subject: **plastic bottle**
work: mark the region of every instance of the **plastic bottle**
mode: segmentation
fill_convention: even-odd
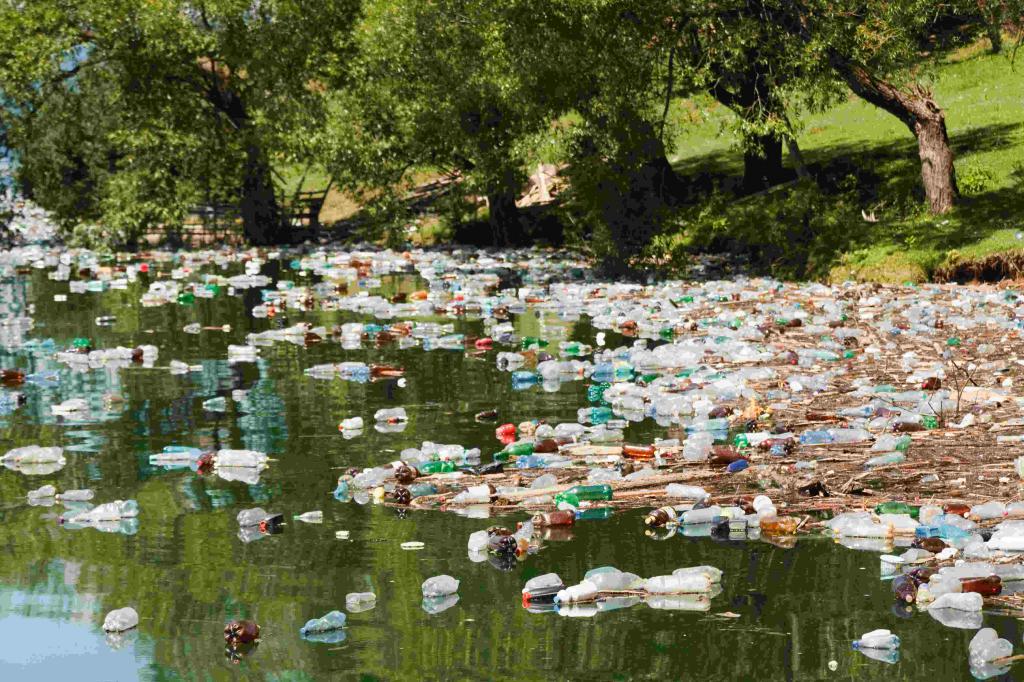
[[[30,503],[37,501],[54,498],[56,495],[56,488],[52,485],[45,485],[37,489],[27,492],[27,498]]]
[[[408,418],[404,407],[398,407],[394,408],[386,408],[377,410],[374,415],[374,420],[378,423],[386,423],[393,424],[402,422],[406,422]]]
[[[906,458],[902,452],[893,452],[871,458],[865,462],[865,466],[869,468],[878,466],[902,463]]]
[[[703,565],[699,566],[678,568],[673,571],[672,575],[682,577],[694,575],[700,575],[704,576],[713,584],[720,583],[723,573],[720,569],[712,566]]]
[[[263,508],[253,508],[240,511],[236,516],[239,526],[245,527],[258,525],[262,521],[270,515]]]
[[[629,590],[638,588],[644,580],[633,573],[625,572],[613,567],[609,566],[589,570],[584,577],[584,581],[590,583],[600,592],[611,592]]]
[[[599,424],[606,422],[614,416],[611,408],[600,406],[599,407],[579,408],[577,412],[577,421],[582,424],[586,423]]]
[[[575,507],[582,501],[606,501],[612,499],[613,492],[611,486],[604,484],[597,485],[578,485],[555,495],[555,502],[557,506],[560,503],[567,503]]]
[[[103,630],[109,632],[122,632],[137,627],[139,623],[139,616],[135,609],[131,607],[124,607],[109,612],[106,616],[103,623]]]
[[[981,594],[974,592],[967,593],[950,593],[942,594],[929,605],[929,610],[934,610],[948,608],[970,612],[980,612],[983,606],[983,598]]]
[[[90,510],[85,511],[75,515],[69,519],[77,523],[91,523],[107,521],[117,521],[123,519],[136,517],[140,511],[136,500],[116,500],[99,505]]]
[[[762,533],[768,535],[791,535],[795,533],[798,527],[799,523],[795,517],[782,517],[774,516],[761,518],[759,525]]]
[[[593,599],[598,593],[596,586],[590,582],[585,580],[578,584],[564,588],[556,593],[554,601],[560,604],[568,604],[589,601]]]
[[[339,423],[338,430],[341,431],[356,431],[364,429],[364,423],[362,417],[356,416],[357,417],[346,418]]]
[[[372,592],[364,592],[360,593],[348,593],[345,598],[346,609],[351,612],[362,612],[374,608],[376,600],[376,595]]]
[[[452,594],[458,591],[460,581],[448,575],[439,575],[427,579],[421,586],[423,597],[428,598],[439,597]]]
[[[703,524],[712,522],[716,518],[721,516],[722,511],[720,507],[716,505],[710,507],[699,509],[695,509],[684,512],[682,516],[682,522],[685,524]]]
[[[202,408],[209,412],[225,412],[227,405],[225,397],[221,396],[220,397],[216,397],[206,400],[202,404]]]
[[[300,634],[304,636],[336,630],[345,627],[346,615],[342,612],[334,610],[319,618],[308,620],[300,630]]]
[[[674,575],[653,576],[644,582],[644,589],[651,594],[681,594],[704,593],[711,591],[712,581],[704,574],[684,574]]]
[[[917,520],[920,511],[920,507],[897,501],[890,501],[875,506],[875,514],[906,514]]]
[[[710,495],[703,487],[687,485],[676,483],[672,483],[667,486],[665,492],[668,497],[681,499],[692,500],[696,502],[701,502],[710,499]]]
[[[216,467],[247,467],[266,468],[268,459],[266,454],[260,452],[249,450],[233,450],[225,449],[217,452],[214,458]]]
[[[527,581],[522,590],[523,600],[528,601],[548,598],[553,599],[554,595],[565,588],[562,580],[556,573],[549,573],[539,576],[537,576]]]
[[[853,648],[858,650],[863,649],[897,649],[900,645],[900,638],[886,629],[877,629],[864,634],[860,639],[853,642]]]
[[[1008,640],[999,638],[997,632],[992,628],[983,628],[976,633],[969,645],[969,655],[972,665],[980,665],[994,660],[1008,657],[1013,654],[1013,646]]]
[[[323,522],[323,512],[318,510],[303,513],[299,515],[294,515],[293,520],[301,521],[303,523],[318,524]]]
[[[835,441],[829,430],[810,430],[803,432],[800,436],[800,443],[803,445],[814,445],[829,444]]]
[[[415,467],[421,476],[425,476],[438,473],[449,473],[455,471],[455,463],[448,461],[433,460],[419,464]]]

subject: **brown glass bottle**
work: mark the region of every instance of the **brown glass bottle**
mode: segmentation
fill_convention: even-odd
[[[760,520],[760,526],[762,534],[771,535],[791,535],[796,532],[798,525],[797,519],[793,517],[765,517]]]
[[[418,477],[418,473],[416,469],[407,465],[408,464],[402,463],[395,471],[395,478],[400,484],[407,485],[413,481]]]
[[[1001,579],[997,576],[990,576],[983,578],[970,578],[961,580],[961,592],[975,592],[985,596],[995,596],[1001,594]]]
[[[404,368],[385,365],[371,365],[370,372],[372,378],[381,378],[400,377],[404,375]]]
[[[914,603],[916,600],[918,586],[914,579],[907,575],[900,575],[893,579],[892,588],[895,595],[898,600],[908,603]]]
[[[554,453],[558,451],[559,445],[557,441],[549,438],[538,441],[534,443],[533,452],[536,453]]]
[[[961,516],[966,516],[970,511],[971,506],[963,503],[948,503],[943,506],[943,513]]]
[[[632,459],[642,459],[644,460],[653,459],[655,455],[655,447],[652,445],[634,445],[624,444],[622,447],[622,455]]]
[[[644,522],[647,527],[661,527],[677,519],[678,515],[675,509],[671,505],[653,510],[645,517]]]
[[[392,493],[392,499],[395,504],[404,505],[409,505],[412,499],[412,495],[409,489],[400,485],[395,487]]]
[[[935,537],[931,537],[927,538],[922,538],[915,540],[913,544],[914,546],[936,554],[944,550],[948,546],[942,539]]]
[[[14,387],[22,385],[25,381],[25,373],[16,369],[2,369],[0,372],[0,383],[7,387]]]
[[[260,627],[256,622],[245,620],[232,621],[232,622],[225,626],[224,631],[225,640],[230,643],[249,643],[259,639],[260,631]]]

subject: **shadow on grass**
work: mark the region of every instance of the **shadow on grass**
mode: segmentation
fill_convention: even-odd
[[[1022,186],[982,189],[972,196],[962,196],[953,212],[937,217],[926,212],[916,142],[909,137],[878,144],[839,144],[810,150],[804,154],[813,180],[779,186],[765,192],[744,196],[738,190],[740,177],[734,172],[740,152],[716,152],[688,160],[677,167],[692,190],[678,221],[685,237],[683,250],[742,253],[759,272],[792,277],[823,277],[847,253],[881,248],[930,253],[932,259],[942,259],[943,253],[980,241],[1000,229],[1014,226],[1024,218],[1024,192]],[[961,131],[950,141],[957,157],[1011,146],[1021,124],[992,124]],[[940,263],[936,262],[923,266],[929,272]],[[686,173],[691,168],[707,168],[712,170]],[[877,222],[863,219],[862,213],[876,218]]]

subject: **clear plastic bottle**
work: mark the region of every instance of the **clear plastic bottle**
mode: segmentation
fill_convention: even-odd
[[[386,408],[377,410],[374,415],[374,420],[378,423],[395,423],[406,422],[408,419],[406,411],[404,407],[398,407],[396,408]]]
[[[323,522],[323,512],[319,510],[315,511],[311,511],[303,513],[299,515],[294,515],[292,519],[305,523],[318,524]]]
[[[429,578],[423,582],[421,588],[423,597],[428,598],[439,597],[452,594],[458,591],[460,581],[448,575],[440,575]]]

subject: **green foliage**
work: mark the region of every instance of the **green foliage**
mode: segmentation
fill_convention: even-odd
[[[993,189],[995,181],[995,175],[992,170],[973,164],[968,164],[957,170],[957,177],[958,185],[961,191],[968,196],[980,194]]]
[[[0,83],[10,104],[3,112],[13,146],[26,161],[22,177],[35,199],[58,214],[66,227],[98,221],[112,228],[111,236],[131,240],[147,228],[174,228],[197,201],[222,200],[267,204],[257,193],[271,187],[268,161],[291,162],[308,157],[316,150],[326,112],[326,92],[343,84],[351,51],[350,31],[358,12],[358,0],[326,0],[313,11],[304,0],[265,0],[256,5],[242,0],[210,0],[200,3],[166,0],[139,3],[127,0],[83,0],[72,4],[56,0],[38,0],[31,3],[7,3],[0,7]],[[272,231],[276,226],[250,224],[245,225],[252,238],[261,229]]]

